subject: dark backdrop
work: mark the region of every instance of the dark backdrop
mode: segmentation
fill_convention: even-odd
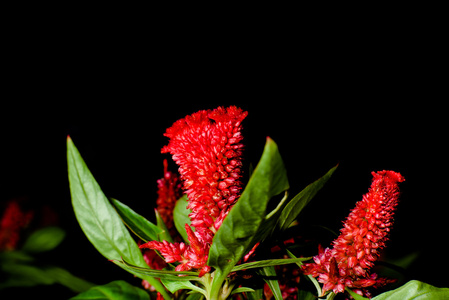
[[[18,49],[9,62],[1,110],[2,186],[0,197],[2,204],[11,198],[26,197],[31,207],[50,206],[58,215],[59,225],[67,231],[66,241],[46,260],[66,268],[76,275],[101,285],[118,278],[139,282],[103,258],[85,238],[74,217],[68,189],[65,141],[69,134],[107,196],[119,199],[146,217],[152,218],[156,195],[156,180],[162,176],[162,160],[170,157],[159,153],[168,140],[162,134],[174,121],[198,110],[236,104],[250,113],[244,123],[245,163],[257,164],[267,135],[276,141],[286,164],[293,194],[322,175],[335,164],[340,164],[337,172],[304,213],[304,221],[324,225],[337,231],[349,211],[368,189],[372,171],[391,169],[402,173],[406,179],[387,254],[394,258],[417,250],[421,251],[420,258],[410,267],[410,277],[441,286],[445,284],[448,265],[443,244],[447,229],[446,215],[447,119],[439,93],[440,78],[432,74],[431,58],[413,61],[415,54],[397,48],[350,52],[310,48],[303,53],[297,52],[288,43],[279,45],[281,51],[272,53],[255,48],[224,47],[220,49],[181,47],[145,47],[134,41],[118,48],[93,39],[79,45],[65,40],[57,48],[45,48],[45,41],[37,40],[32,51]],[[40,287],[29,290],[34,294],[51,289],[70,295],[61,287]]]

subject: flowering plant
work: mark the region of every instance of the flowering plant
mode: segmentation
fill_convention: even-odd
[[[399,196],[399,184],[405,180],[401,174],[391,171],[372,172],[373,179],[370,189],[356,205],[347,218],[339,235],[327,249],[319,246],[314,255],[306,258],[298,245],[302,242],[297,233],[297,219],[303,209],[332,176],[337,165],[294,197],[288,197],[289,184],[285,167],[275,142],[268,137],[260,161],[250,174],[247,184],[242,183],[244,166],[242,159],[243,148],[242,123],[248,113],[232,105],[227,108],[220,107],[213,110],[202,110],[177,121],[164,134],[170,140],[161,153],[169,153],[178,167],[179,175],[168,170],[168,163],[164,160],[164,177],[158,181],[158,194],[155,224],[149,221],[120,201],[106,197],[90,172],[70,137],[67,138],[68,156],[68,170],[73,207],[80,226],[90,241],[102,255],[118,266],[143,280],[143,287],[159,299],[227,299],[233,297],[240,299],[316,299],[316,297],[330,299],[340,295],[360,299],[371,297],[371,288],[386,287],[395,280],[379,276],[371,270],[388,238]],[[94,299],[106,291],[112,299],[123,297],[127,299],[150,299],[150,294],[123,281],[115,281],[109,284],[91,289],[78,295],[72,299]],[[411,281],[397,289],[377,295],[375,299],[407,299],[427,292],[437,298],[449,295],[449,289],[438,289],[418,281]],[[135,234],[137,241],[131,236],[130,231]]]

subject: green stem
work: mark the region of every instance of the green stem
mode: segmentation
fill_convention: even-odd
[[[336,294],[334,292],[330,292],[326,298],[326,300],[333,300],[335,298]]]
[[[221,295],[223,283],[225,280],[227,276],[220,273],[219,270],[215,270],[213,274],[213,278],[211,286],[209,291],[208,292],[209,298],[206,300],[219,300],[222,298]]]

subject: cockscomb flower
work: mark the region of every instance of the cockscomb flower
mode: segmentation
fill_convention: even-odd
[[[170,138],[168,145],[162,148],[162,153],[171,153],[174,160],[179,166],[179,173],[183,183],[183,187],[188,197],[188,207],[191,211],[189,217],[195,232],[186,224],[186,229],[190,245],[188,246],[183,243],[173,243],[152,241],[140,247],[159,250],[167,262],[181,262],[175,269],[181,271],[193,269],[200,269],[200,276],[210,271],[210,267],[206,265],[210,246],[214,235],[240,195],[241,187],[241,159],[243,147],[241,129],[241,123],[248,113],[234,106],[227,108],[219,107],[213,110],[202,110],[177,121],[168,129],[164,135]]]
[[[388,239],[388,234],[393,222],[394,211],[398,203],[399,193],[398,183],[405,181],[401,174],[391,171],[381,171],[376,173],[372,171],[373,179],[370,189],[356,205],[347,218],[339,236],[333,243],[333,248],[320,249],[318,255],[314,257],[314,263],[306,264],[304,268],[304,273],[316,277],[323,285],[323,294],[331,289],[336,293],[343,292],[345,287],[356,288],[364,288],[388,282],[384,279],[378,279],[377,275],[368,273],[370,269],[379,256],[379,251],[385,247],[385,243]]]
[[[188,207],[192,212],[190,216],[192,224],[196,228],[201,227],[209,229],[213,234],[219,228],[230,208],[237,200],[241,187],[241,159],[243,144],[239,143],[243,138],[241,134],[241,122],[248,114],[237,107],[232,106],[227,108],[219,107],[213,110],[202,110],[175,122],[172,127],[168,128],[165,135],[170,138],[169,144],[162,148],[162,153],[171,153],[175,162],[179,165],[179,171],[189,203]]]
[[[23,211],[19,204],[18,200],[11,200],[7,205],[0,222],[0,250],[14,250],[19,242],[20,235],[20,231],[27,226],[32,219],[34,214],[32,211],[27,212]]]
[[[167,160],[163,160],[164,170],[164,177],[158,180],[157,181],[158,192],[157,205],[157,211],[163,220],[168,229],[170,230],[174,228],[173,217],[173,210],[177,201],[182,195],[181,188],[181,184],[176,174],[172,172],[168,171],[168,164]]]

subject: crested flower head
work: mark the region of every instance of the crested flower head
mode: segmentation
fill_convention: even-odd
[[[379,278],[374,274],[369,274],[369,270],[378,258],[380,250],[385,247],[385,243],[388,239],[388,234],[393,222],[394,211],[398,203],[399,191],[398,183],[405,181],[401,174],[391,171],[381,171],[376,173],[372,172],[374,178],[370,189],[356,205],[347,218],[339,236],[333,243],[333,248],[320,249],[319,254],[314,257],[314,263],[304,265],[304,272],[318,278],[323,284],[323,294],[327,291],[332,290],[336,293],[343,292],[345,287],[358,288],[364,288],[388,281]]]
[[[162,148],[162,153],[171,153],[175,162],[179,165],[179,172],[189,200],[188,208],[192,210],[191,216],[192,226],[206,228],[215,234],[229,210],[238,198],[241,188],[241,159],[243,144],[239,143],[243,138],[241,134],[241,122],[248,114],[237,107],[233,106],[227,108],[219,107],[213,110],[202,110],[175,122],[172,127],[168,128],[165,135],[170,138],[168,145]]]
[[[241,184],[241,157],[243,148],[241,130],[241,122],[248,114],[234,105],[227,108],[219,107],[213,110],[202,110],[177,121],[166,131],[165,136],[170,138],[168,145],[162,148],[162,153],[171,153],[174,160],[179,166],[179,173],[183,183],[183,187],[188,197],[188,207],[191,211],[189,217],[195,232],[186,223],[185,227],[190,244],[151,241],[141,246],[141,248],[156,249],[163,255],[167,263],[180,262],[175,270],[180,271],[199,269],[199,277],[210,271],[210,267],[206,265],[210,247],[213,237],[232,207],[240,196]]]

